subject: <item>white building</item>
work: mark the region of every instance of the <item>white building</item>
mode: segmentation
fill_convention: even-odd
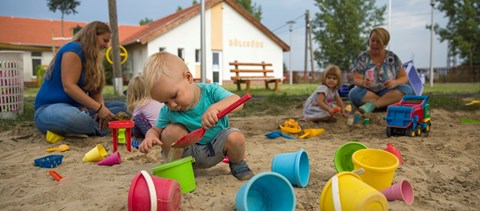
[[[273,64],[274,77],[283,79],[283,51],[289,51],[289,47],[281,40],[233,0],[212,0],[206,2],[205,20],[206,42],[206,78],[214,82],[223,83],[231,80],[229,63],[234,61],[259,63],[263,61]],[[136,74],[142,71],[144,62],[148,56],[160,51],[166,51],[182,57],[195,78],[200,78],[201,74],[201,26],[200,5],[197,4],[151,23],[144,28],[121,43],[128,49],[129,54],[133,59],[127,61],[126,66]]]

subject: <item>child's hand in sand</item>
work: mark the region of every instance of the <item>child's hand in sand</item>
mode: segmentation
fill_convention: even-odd
[[[143,153],[149,153],[154,145],[159,144],[157,145],[161,145],[163,144],[159,139],[158,137],[151,136],[147,136],[140,144],[138,149]]]

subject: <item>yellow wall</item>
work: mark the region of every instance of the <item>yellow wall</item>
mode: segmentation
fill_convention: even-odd
[[[195,73],[194,78],[201,78],[201,68],[200,64],[196,64],[195,67]]]
[[[211,36],[212,50],[222,50],[223,48],[222,42],[223,40],[223,27],[222,29],[223,23],[223,17],[222,13],[223,9],[223,3],[221,3],[211,8]]]

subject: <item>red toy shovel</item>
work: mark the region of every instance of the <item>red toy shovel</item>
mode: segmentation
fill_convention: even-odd
[[[171,147],[178,148],[183,148],[199,141],[204,135],[206,131],[206,129],[202,127],[202,128],[196,130],[184,136],[171,145]],[[251,98],[251,95],[247,93],[247,94],[242,97],[217,114],[218,119],[222,118],[240,105],[242,104]]]

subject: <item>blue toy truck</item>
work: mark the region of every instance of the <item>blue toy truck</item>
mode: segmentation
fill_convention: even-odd
[[[386,133],[388,137],[393,136],[397,136],[402,135],[414,137],[415,136],[419,136],[423,133],[426,137],[430,130],[431,125],[430,118],[430,106],[427,102],[428,100],[428,96],[419,96],[405,95],[400,102],[391,105],[387,107],[387,112],[385,118],[387,126]]]

